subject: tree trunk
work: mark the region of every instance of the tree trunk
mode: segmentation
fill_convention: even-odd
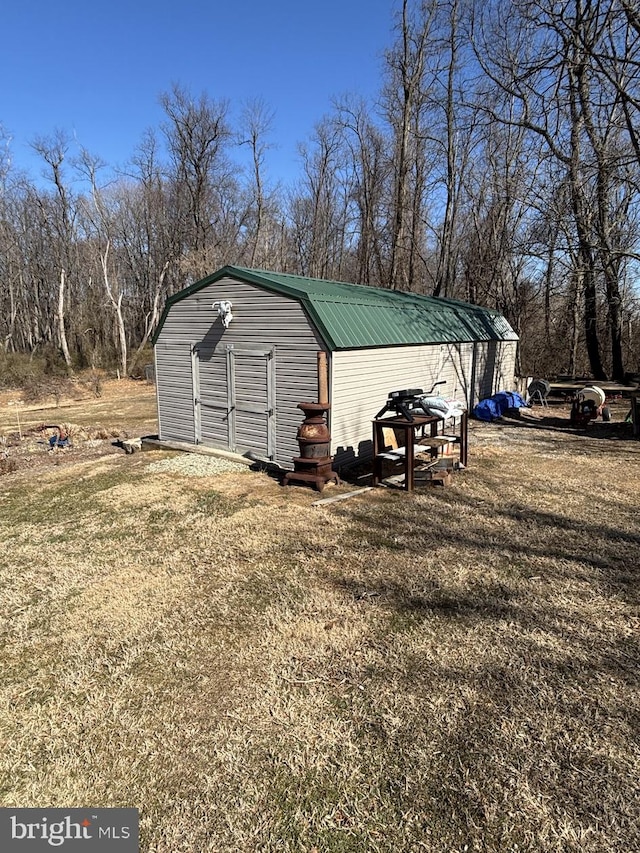
[[[60,346],[68,371],[72,373],[72,362],[69,350],[66,336],[64,302],[66,278],[65,270],[61,268],[58,287],[58,296],[56,318]]]
[[[103,274],[103,282],[106,293],[114,311],[117,331],[117,342],[120,359],[120,375],[125,378],[127,374],[127,358],[128,360],[127,347],[126,332],[122,308],[123,295],[121,291],[116,298],[111,286],[108,270],[108,258],[111,242],[107,241],[104,253],[100,252],[100,258]]]
[[[454,0],[451,7],[449,37],[450,49],[445,108],[446,112],[446,151],[447,155],[446,178],[446,204],[439,250],[435,286],[433,292],[434,296],[450,296],[453,288],[454,268],[453,251],[454,226],[456,217],[457,197],[457,157],[454,84],[457,64],[457,41],[458,7],[457,0]]]
[[[579,343],[580,312],[579,303],[579,295],[582,289],[582,286],[578,272],[574,271],[572,279],[570,302],[571,336],[571,341],[569,357],[569,374],[572,378],[576,378]]]
[[[9,323],[7,331],[5,335],[4,344],[4,350],[6,354],[9,350],[13,348],[13,338],[16,318],[17,316],[17,308],[14,285],[11,276],[9,282],[10,309],[9,316]]]
[[[401,89],[400,117],[393,116],[395,141],[395,164],[396,172],[391,235],[391,255],[388,287],[395,289],[407,289],[409,284],[409,216],[413,205],[409,205],[411,160],[411,126],[414,119],[418,127],[416,111],[421,100],[424,69],[425,46],[431,23],[427,6],[421,8],[422,19],[418,28],[409,20],[408,0],[403,0],[399,51],[392,55],[391,62],[400,79],[393,82]]]
[[[160,300],[164,285],[164,281],[171,261],[167,260],[164,265],[159,277],[155,290],[151,312],[145,319],[145,331],[141,341],[133,356],[130,366],[131,370],[136,365],[139,357],[156,327],[160,316]]]
[[[623,382],[625,373],[623,354],[623,330],[622,301],[618,283],[619,275],[616,264],[610,260],[604,270],[609,318],[611,341],[612,377],[615,381]]]

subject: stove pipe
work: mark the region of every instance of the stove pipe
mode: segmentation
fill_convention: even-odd
[[[303,411],[305,417],[297,432],[297,439],[300,449],[300,456],[305,459],[325,459],[330,456],[330,447],[331,435],[325,417],[330,408],[328,397],[328,385],[327,356],[326,352],[319,351],[317,355],[317,375],[318,403],[307,402],[299,403],[298,407]]]

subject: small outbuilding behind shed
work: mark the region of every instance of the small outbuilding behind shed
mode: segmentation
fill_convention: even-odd
[[[288,468],[299,451],[295,435],[303,417],[296,404],[317,399],[319,350],[327,353],[332,453],[338,466],[371,454],[371,421],[394,389],[419,387],[428,391],[436,381],[446,380],[441,393],[464,401],[470,409],[480,399],[513,386],[517,335],[500,313],[462,302],[364,286],[228,266],[169,298],[154,338],[158,406],[159,438],[245,453],[250,452]]]

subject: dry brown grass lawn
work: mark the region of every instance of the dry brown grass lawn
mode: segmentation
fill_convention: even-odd
[[[134,806],[140,809],[144,853],[224,851],[545,851],[634,851],[639,849],[638,609],[640,442],[513,425],[474,426],[469,467],[448,490],[418,490],[413,495],[382,489],[324,507],[311,507],[318,495],[301,487],[282,488],[265,473],[248,471],[195,478],[149,470],[161,452],[108,456],[0,478],[2,643],[0,804],[19,806]]]

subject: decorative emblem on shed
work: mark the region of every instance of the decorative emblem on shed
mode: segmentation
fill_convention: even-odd
[[[213,303],[212,308],[217,311],[218,315],[220,318],[225,329],[228,328],[233,318],[231,301],[227,300],[221,300]]]

